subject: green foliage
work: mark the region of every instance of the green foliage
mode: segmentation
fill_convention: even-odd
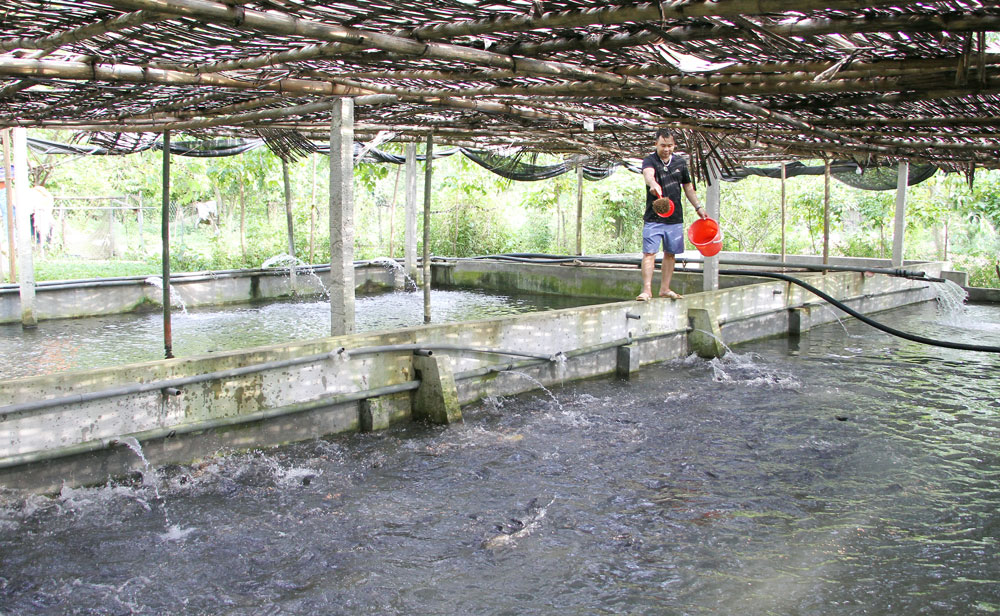
[[[35,276],[37,281],[64,280],[158,275],[161,271],[158,264],[129,261],[91,260],[85,261],[69,258],[49,258],[40,260],[35,263]]]
[[[264,147],[233,157],[199,159],[172,157],[172,267],[175,271],[258,267],[265,259],[288,252],[281,162]],[[541,182],[510,182],[458,155],[434,160],[430,250],[437,255],[465,256],[509,252],[571,253],[576,251],[577,186],[574,172]],[[953,259],[957,267],[969,270],[973,284],[997,285],[994,256],[1000,252],[1000,171],[979,171],[971,189],[963,176],[940,174],[908,190],[906,245],[907,259]],[[114,243],[126,271],[159,272],[161,153],[146,152],[127,156],[101,157],[43,156],[35,174],[55,195],[83,197],[129,195],[127,203],[145,205],[141,236],[137,210],[116,213]],[[583,183],[583,247],[585,254],[639,252],[645,198],[641,176],[621,169],[608,179]],[[359,260],[388,255],[403,256],[405,176],[395,165],[363,163],[355,168],[355,255]],[[884,257],[891,253],[895,191],[870,192],[831,182],[831,255]],[[753,177],[722,187],[722,220],[725,250],[781,252],[780,181]],[[319,263],[329,260],[327,157],[315,155],[290,164],[295,253],[299,258]],[[67,240],[36,260],[39,279],[122,273],[106,265],[111,243],[109,215],[104,211],[73,211],[66,216]],[[787,180],[785,243],[787,254],[820,254],[823,246],[823,177],[801,176]],[[194,226],[192,202],[220,199],[217,225]],[[423,169],[418,165],[418,245],[422,241]],[[69,135],[45,133],[46,138],[69,142]],[[242,242],[240,230],[241,200],[246,222]],[[538,164],[552,164],[558,157],[539,157]],[[380,146],[390,151],[403,151],[399,143]],[[688,203],[684,204],[688,224],[693,220]],[[176,212],[183,212],[183,234]],[[67,263],[80,267],[70,272]]]

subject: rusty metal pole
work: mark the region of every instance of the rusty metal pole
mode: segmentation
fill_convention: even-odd
[[[830,186],[831,168],[830,159],[825,159],[824,188],[823,227],[823,264],[829,264],[830,227]]]
[[[162,176],[162,207],[161,222],[162,256],[163,328],[165,356],[168,360],[174,357],[172,350],[172,335],[170,289],[170,235],[169,231],[170,213],[170,131],[165,131],[163,135]]]

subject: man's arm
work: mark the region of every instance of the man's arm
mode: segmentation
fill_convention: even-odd
[[[655,179],[655,169],[651,167],[646,167],[642,169],[642,174],[648,189],[659,197],[663,197],[662,189]]]
[[[692,183],[687,183],[682,186],[689,202],[693,205],[698,216],[703,219],[708,218],[707,212],[704,207],[700,205],[698,197]]]

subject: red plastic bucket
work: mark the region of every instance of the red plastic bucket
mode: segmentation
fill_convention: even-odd
[[[692,223],[688,229],[688,237],[691,242],[698,250],[702,255],[707,257],[716,255],[720,252],[722,244],[722,232],[718,222],[710,218],[699,219]]]

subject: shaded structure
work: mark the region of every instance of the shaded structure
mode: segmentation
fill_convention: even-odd
[[[164,130],[260,137],[281,154],[310,150],[310,139],[327,139],[333,99],[354,98],[356,136],[365,141],[386,130],[411,141],[432,133],[436,142],[475,147],[502,146],[615,159],[631,157],[647,147],[650,126],[669,124],[678,129],[698,176],[708,176],[707,159],[717,159],[723,173],[748,162],[795,157],[850,158],[866,166],[905,159],[960,170],[997,166],[998,98],[993,80],[1000,57],[989,48],[986,34],[1000,25],[998,4],[973,0],[923,1],[754,1],[630,3],[575,1],[388,0],[380,3],[264,0],[230,3],[207,0],[78,0],[70,1],[10,0],[0,20],[0,126],[53,127],[93,131],[92,141],[126,151],[148,142]]]

